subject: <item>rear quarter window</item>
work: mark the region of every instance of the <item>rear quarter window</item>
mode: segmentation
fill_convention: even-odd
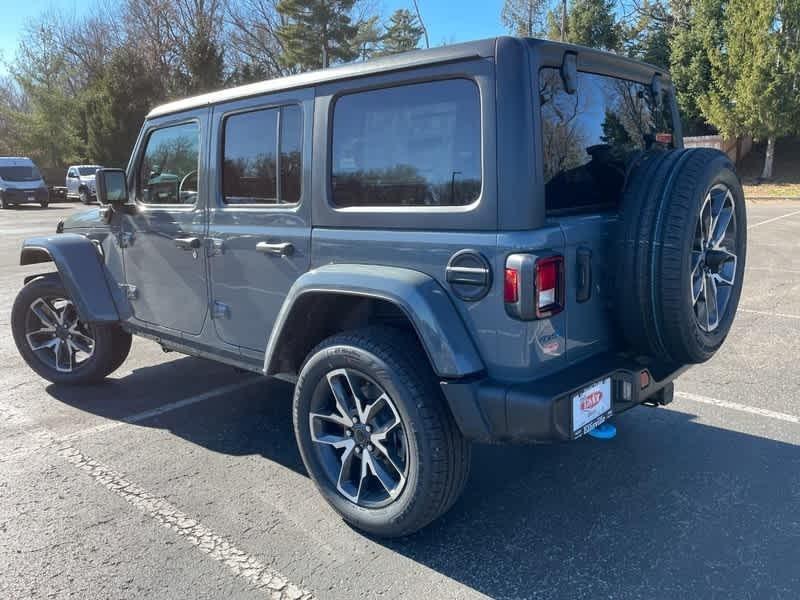
[[[642,151],[675,148],[670,96],[665,92],[659,97],[654,96],[649,85],[596,74],[578,72],[577,92],[570,94],[566,92],[559,68],[545,68],[540,71],[539,83],[541,107],[546,208],[551,211],[570,210],[602,206],[616,206],[620,199],[628,166]]]
[[[477,85],[468,79],[452,79],[359,92],[339,97],[334,105],[333,122],[331,185],[333,205],[338,208],[363,207],[465,206],[477,201],[481,190],[481,136],[480,99]]]

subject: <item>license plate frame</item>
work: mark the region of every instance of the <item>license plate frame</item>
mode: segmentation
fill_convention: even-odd
[[[588,433],[609,419],[613,414],[613,379],[609,376],[594,381],[577,392],[570,394],[571,427],[572,439],[577,439]]]

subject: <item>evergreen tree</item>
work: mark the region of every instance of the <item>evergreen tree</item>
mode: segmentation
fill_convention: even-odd
[[[91,84],[83,96],[83,109],[86,115],[87,126],[86,159],[92,162],[101,162],[106,165],[125,168],[140,127],[147,113],[163,96],[164,92],[161,81],[148,67],[147,62],[129,48],[122,47],[114,51],[102,76]]]
[[[383,37],[383,47],[382,54],[388,55],[412,50],[417,48],[424,32],[416,16],[407,9],[398,9],[391,15],[390,20]]]
[[[296,68],[306,70],[329,67],[332,63],[352,60],[357,57],[357,50],[352,43],[358,32],[358,24],[353,24],[350,15],[356,0],[278,0],[277,10],[285,19],[285,23],[280,26],[276,32],[284,51],[280,61],[288,68]]]
[[[357,58],[365,61],[373,56],[380,54],[379,48],[381,39],[381,35],[378,15],[374,15],[370,17],[362,20],[358,23],[358,27],[356,35],[353,41],[353,46],[356,50]]]
[[[607,50],[614,50],[619,48],[621,39],[621,32],[614,15],[614,0],[573,0],[569,6],[567,14],[564,41],[575,44]],[[557,40],[561,38],[561,12],[551,11],[548,14],[548,38]]]
[[[800,100],[798,96],[800,77],[800,7],[797,2],[777,2],[773,0],[731,0],[725,14],[725,35],[724,46],[707,47],[711,67],[712,87],[700,100],[700,106],[707,119],[725,135],[732,137],[745,134],[768,141],[762,176],[765,180],[771,178],[776,137],[800,133]]]
[[[693,135],[709,133],[704,114],[700,106],[700,99],[706,96],[713,82],[712,77],[711,54],[717,53],[725,45],[724,12],[726,0],[696,0],[690,5],[685,6],[681,20],[674,30],[670,44],[670,70],[676,92],[677,99],[685,126],[684,134]]]
[[[75,98],[69,91],[70,73],[64,52],[56,43],[56,30],[48,23],[43,21],[32,26],[26,34],[17,54],[17,60],[10,71],[26,100],[27,110],[8,115],[16,123],[20,147],[17,152],[29,155],[43,167],[60,167],[81,157],[83,150],[80,135],[78,105]]]
[[[670,64],[670,29],[674,21],[665,6],[651,0],[643,0],[636,21],[622,31],[626,53],[631,57],[667,69]]]
[[[505,0],[501,14],[501,20],[506,29],[513,35],[524,37],[532,37],[538,34],[541,29],[541,24],[547,4],[547,0]]]

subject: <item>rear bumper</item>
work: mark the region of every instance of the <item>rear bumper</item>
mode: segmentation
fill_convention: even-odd
[[[553,374],[536,380],[520,383],[499,382],[486,378],[467,381],[444,381],[441,386],[458,426],[466,437],[475,441],[512,443],[562,441],[573,439],[571,396],[593,382],[609,377],[612,381],[613,414],[617,414],[644,402],[666,403],[671,400],[673,380],[687,369],[689,365],[669,365],[655,362],[649,363],[616,353],[598,355]],[[641,372],[646,370],[650,383],[642,389],[640,382]],[[630,393],[625,397],[626,388]]]

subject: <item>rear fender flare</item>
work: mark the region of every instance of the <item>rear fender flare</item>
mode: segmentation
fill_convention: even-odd
[[[290,335],[295,326],[302,327],[303,316],[296,314],[295,307],[304,295],[325,293],[375,298],[390,302],[401,310],[412,325],[424,349],[437,376],[443,379],[461,378],[484,370],[484,364],[461,318],[448,295],[436,280],[424,273],[404,268],[367,265],[337,264],[324,266],[307,272],[298,278],[288,293],[269,337],[265,354],[264,373],[271,376],[277,372],[276,356],[283,336]]]

